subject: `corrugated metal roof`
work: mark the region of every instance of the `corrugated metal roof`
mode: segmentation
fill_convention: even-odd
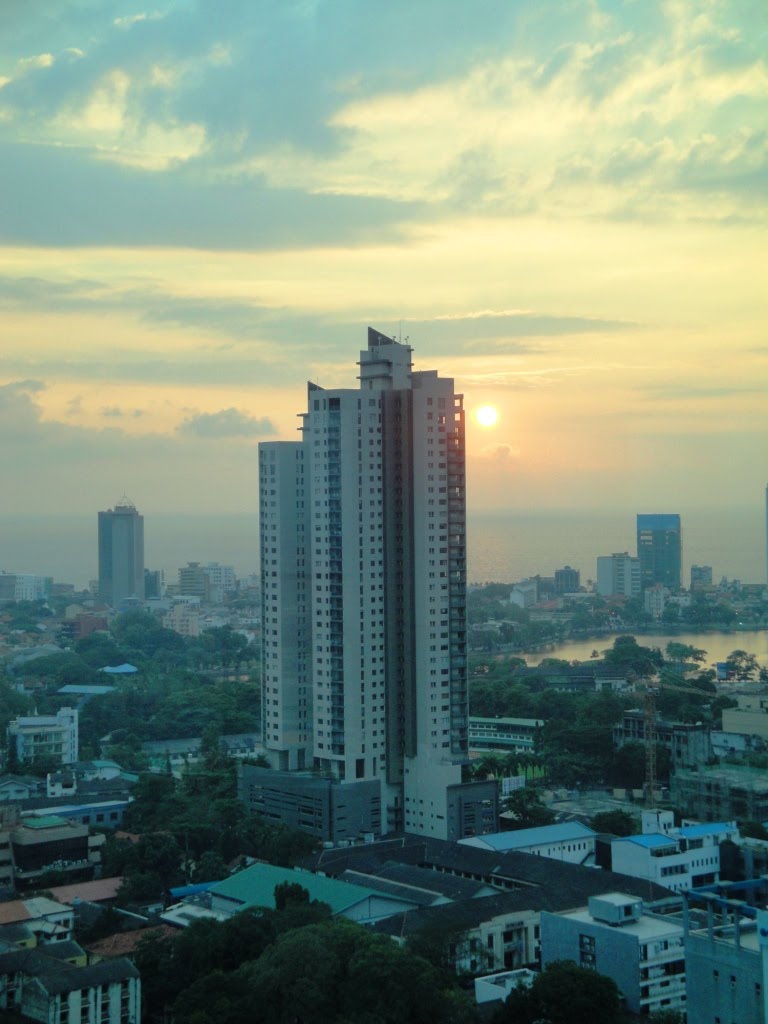
[[[576,821],[479,836],[469,840],[460,840],[461,844],[488,848],[499,852],[574,840],[593,838],[596,834],[593,830]]]
[[[211,888],[210,893],[242,903],[244,907],[255,906],[275,908],[274,889],[282,883],[299,884],[310,893],[310,900],[318,900],[329,905],[333,913],[337,914],[370,897],[387,898],[371,889],[306,872],[263,864],[256,864],[239,872],[227,879],[217,883]]]

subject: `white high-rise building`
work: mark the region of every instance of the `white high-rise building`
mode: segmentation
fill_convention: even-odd
[[[326,390],[310,382],[299,442],[266,442],[259,445],[263,632],[263,726],[265,746],[277,769],[313,768],[338,783],[369,783],[364,792],[378,794],[381,833],[397,829],[448,838],[486,829],[478,823],[485,813],[489,828],[495,813],[482,786],[461,786],[462,765],[467,759],[466,579],[464,411],[451,379],[441,379],[435,371],[412,372],[410,347],[369,329],[367,350],[360,357],[359,388]]]
[[[627,597],[633,597],[641,595],[641,581],[640,560],[626,552],[597,557],[597,592],[602,596],[610,596],[621,595]]]

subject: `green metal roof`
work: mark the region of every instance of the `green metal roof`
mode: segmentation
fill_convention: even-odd
[[[310,893],[310,900],[318,900],[329,905],[334,916],[369,897],[384,898],[382,894],[371,889],[325,877],[305,871],[301,871],[264,864],[256,864],[237,873],[229,878],[214,885],[209,892],[243,903],[243,909],[251,907],[275,908],[274,891],[277,885],[287,882],[299,884]]]
[[[26,827],[36,829],[41,829],[65,825],[68,824],[67,820],[59,816],[53,815],[47,815],[47,816],[23,818],[20,823]]]

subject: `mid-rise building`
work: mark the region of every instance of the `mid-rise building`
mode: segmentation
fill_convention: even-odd
[[[544,719],[513,718],[509,717],[490,718],[470,716],[469,721],[469,750],[478,751],[527,752],[533,752],[534,746],[538,731],[544,726]]]
[[[11,573],[0,570],[0,603],[45,600],[50,596],[53,583],[52,578],[26,573]]]
[[[623,596],[629,598],[639,596],[641,591],[640,561],[626,552],[597,557],[597,592],[602,596]]]
[[[661,1010],[686,1010],[686,970],[683,926],[677,922],[644,913],[643,900],[621,892],[613,892],[589,898],[587,908],[557,914],[541,912],[541,961],[544,968],[556,961],[569,959],[587,970],[594,970],[613,979],[624,997],[626,1008],[635,1015],[647,1016]]]
[[[278,769],[313,768],[344,786],[362,784],[379,796],[382,832],[400,829],[444,838],[457,828],[459,837],[491,798],[489,783],[460,788],[468,750],[466,639],[466,545],[464,423],[463,397],[455,393],[452,379],[440,378],[436,371],[412,371],[411,348],[369,328],[367,350],[360,353],[358,389],[324,389],[310,382],[299,442],[263,442],[259,447],[261,558],[263,621],[263,725],[265,750]],[[451,806],[460,818],[450,827]]]
[[[692,565],[690,572],[690,591],[705,590],[711,588],[713,584],[713,571],[711,566],[706,566]]]
[[[644,610],[655,619],[660,619],[664,612],[666,602],[667,590],[662,584],[654,584],[645,590],[643,594],[644,606]]]
[[[555,590],[557,595],[576,593],[580,592],[580,571],[568,566],[566,566],[554,572]]]
[[[18,762],[25,762],[29,763],[41,760],[49,760],[64,764],[72,764],[78,760],[78,710],[67,707],[63,707],[54,715],[19,716],[8,724],[8,745]]]
[[[682,559],[682,544],[681,521],[679,514],[637,514],[637,552],[640,562],[641,584],[643,588],[656,584],[662,584],[672,590],[677,590],[681,587]]]
[[[125,495],[113,509],[98,512],[98,532],[99,596],[101,601],[117,610],[124,601],[142,601],[144,597],[144,518]]]

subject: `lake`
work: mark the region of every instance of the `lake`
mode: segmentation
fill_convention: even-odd
[[[706,663],[708,667],[717,662],[724,661],[732,651],[739,649],[755,655],[759,664],[768,668],[768,630],[723,633],[682,633],[675,635],[649,634],[636,634],[639,645],[649,647],[659,647],[663,651],[670,640],[705,650],[707,654]],[[595,648],[601,652],[613,645],[614,636],[608,636],[603,638],[570,642],[553,646],[547,650],[523,655],[530,666],[538,664],[545,658],[554,657],[570,661],[587,661]]]

